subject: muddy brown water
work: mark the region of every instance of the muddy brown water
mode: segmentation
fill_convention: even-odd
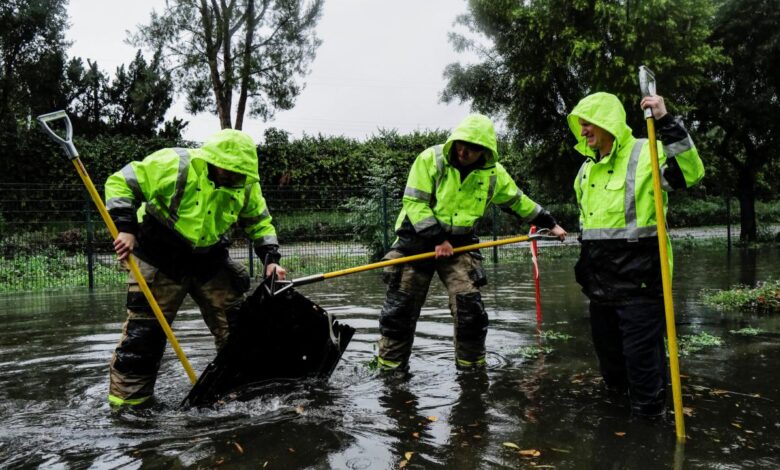
[[[451,324],[445,292],[436,281],[419,323],[409,377],[383,376],[368,366],[375,351],[383,289],[377,273],[353,275],[301,288],[302,293],[359,330],[329,383],[287,383],[271,388],[263,398],[201,410],[180,410],[177,406],[190,388],[186,374],[169,347],[166,353],[156,391],[158,404],[147,410],[113,413],[107,403],[107,365],[121,328],[124,292],[112,291],[9,295],[0,298],[0,468],[254,468],[377,469],[400,468],[487,469],[502,468],[642,469],[649,468],[780,468],[780,382],[777,378],[780,353],[780,317],[714,310],[701,303],[700,291],[780,277],[780,248],[752,250],[697,248],[676,252],[674,289],[679,335],[705,332],[720,337],[724,344],[680,358],[688,439],[684,447],[676,445],[673,417],[656,423],[630,421],[626,402],[602,394],[590,339],[585,300],[572,278],[573,256],[547,257],[543,249],[541,259],[544,330],[572,336],[567,340],[538,339],[533,288],[527,259],[489,268],[490,284],[483,290],[491,321],[487,371],[462,373],[455,370]],[[196,372],[202,370],[214,355],[213,343],[193,304],[187,303],[173,327]],[[748,326],[765,330],[756,337],[744,337],[729,332]],[[548,348],[544,354],[527,354],[533,346]],[[538,456],[522,456],[511,444]]]

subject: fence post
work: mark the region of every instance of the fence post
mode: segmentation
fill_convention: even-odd
[[[86,197],[85,200],[84,210],[85,214],[87,235],[86,238],[86,247],[85,252],[87,260],[88,278],[88,286],[90,291],[94,289],[94,248],[93,244],[94,238],[94,229],[90,213],[90,210],[92,206],[90,198],[88,197],[88,193],[84,192]]]
[[[730,253],[732,244],[731,241],[731,199],[730,195],[726,195],[726,200],[727,224],[727,244],[728,250]]]
[[[388,228],[387,202],[387,191],[385,185],[382,188],[382,213],[383,243],[384,251],[385,253],[389,251]]]
[[[249,269],[249,275],[250,279],[254,279],[254,270],[253,249],[253,243],[251,239],[247,238],[248,242],[247,244],[248,246]]]
[[[496,241],[497,239],[497,209],[495,205],[492,205],[492,230],[493,240]],[[493,260],[494,264],[498,264],[498,246],[493,246]]]

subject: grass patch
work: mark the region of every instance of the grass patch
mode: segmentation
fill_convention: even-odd
[[[12,258],[0,258],[0,293],[28,291],[41,291],[49,289],[56,289],[78,287],[87,287],[89,283],[86,255],[68,255],[59,250],[51,249],[45,253],[33,255],[22,254]],[[126,284],[127,274],[117,263],[107,266],[95,262],[93,273],[94,282],[96,286],[120,286]]]
[[[756,287],[752,288],[744,286],[737,286],[728,290],[722,290],[710,293],[706,292],[703,295],[703,301],[708,305],[723,309],[732,310],[753,311],[761,313],[775,313],[780,312],[780,281],[776,280],[771,280],[758,283]]]

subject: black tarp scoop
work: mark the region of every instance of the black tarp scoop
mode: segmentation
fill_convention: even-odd
[[[274,274],[263,281],[235,312],[229,316],[230,332],[227,343],[202,373],[182,403],[183,407],[209,407],[220,401],[247,400],[258,396],[264,385],[279,381],[311,378],[328,379],[336,367],[355,331],[352,327],[335,321],[333,316],[295,290],[289,282],[278,282]]]

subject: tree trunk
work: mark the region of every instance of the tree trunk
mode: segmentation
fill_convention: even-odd
[[[741,227],[740,240],[744,242],[752,242],[757,240],[757,233],[755,207],[755,188],[756,176],[755,171],[748,165],[740,169],[738,180],[737,194],[740,204],[740,223]]]
[[[236,129],[242,130],[243,126],[244,115],[246,111],[246,104],[248,97],[249,81],[250,79],[252,54],[255,26],[256,28],[254,1],[250,1],[247,5],[247,9],[245,13],[245,30],[244,49],[241,54],[242,56],[242,68],[240,72],[240,91],[236,114]]]
[[[218,30],[216,22],[220,20],[217,10],[212,17],[207,0],[201,0],[199,10],[201,17],[201,23],[203,27],[206,61],[208,63],[217,112],[220,122],[221,129],[231,128],[230,103],[225,103],[223,89],[226,85],[223,82],[220,76],[218,66],[218,49],[215,34]]]

